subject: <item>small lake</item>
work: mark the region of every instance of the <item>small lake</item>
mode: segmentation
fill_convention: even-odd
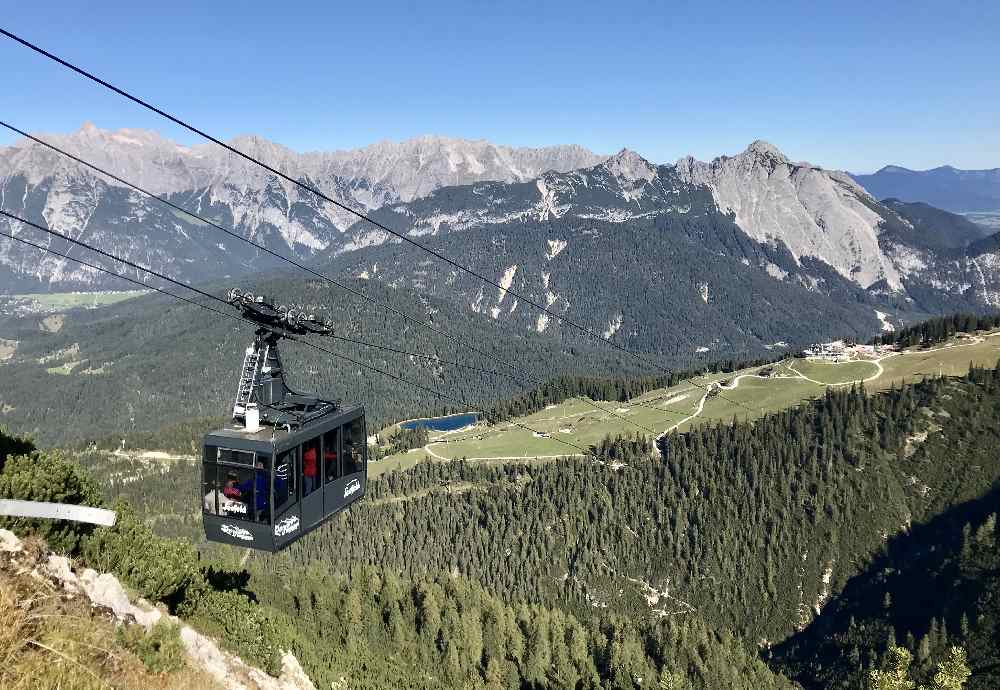
[[[442,417],[420,419],[403,422],[400,426],[404,429],[426,428],[431,430],[442,431],[450,431],[465,427],[476,423],[478,417],[476,413],[461,413]]]

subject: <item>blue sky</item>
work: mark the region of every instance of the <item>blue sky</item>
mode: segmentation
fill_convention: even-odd
[[[299,150],[346,148],[431,133],[531,146],[575,142],[602,153],[629,147],[658,163],[688,154],[704,159],[741,150],[756,137],[770,140],[792,158],[864,173],[890,163],[921,169],[947,163],[966,168],[1000,167],[1000,3],[992,2],[685,3],[491,2],[176,2],[170,3],[106,0],[102,2],[9,2],[0,25],[89,69],[224,138],[252,132]],[[0,36],[0,60],[4,67],[0,117],[31,131],[71,131],[88,119],[103,128],[148,127],[187,144],[195,139]]]

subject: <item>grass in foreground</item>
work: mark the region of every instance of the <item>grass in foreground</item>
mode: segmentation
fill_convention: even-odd
[[[104,613],[94,608],[81,596],[67,596],[48,581],[23,573],[14,573],[0,563],[0,686],[6,690],[24,690],[40,688],[58,688],[62,690],[85,690],[115,688],[130,690],[219,687],[209,676],[188,666],[184,650],[176,629],[165,623],[156,626],[148,633],[138,626],[119,627]],[[28,545],[29,549],[39,550],[37,545]]]

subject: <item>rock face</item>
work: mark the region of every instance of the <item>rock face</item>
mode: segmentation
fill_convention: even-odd
[[[803,163],[792,163],[775,147],[767,142],[757,141],[737,156],[716,158],[710,163],[699,162],[689,157],[678,161],[677,168],[679,176],[690,183],[708,186],[720,210],[734,213],[737,225],[752,238],[764,242],[783,242],[796,258],[807,256],[818,258],[834,268],[837,272],[864,287],[883,280],[893,289],[901,289],[902,283],[898,271],[879,248],[879,228],[883,218],[875,211],[876,201],[845,173],[828,171]]]
[[[426,236],[529,221],[541,222],[563,218],[620,223],[635,219],[667,214],[685,214],[696,208],[703,210],[710,199],[700,197],[700,191],[679,179],[670,166],[656,166],[632,151],[624,149],[599,164],[565,173],[550,171],[532,181],[523,183],[486,182],[458,187],[443,188],[414,201],[391,204],[375,212],[372,216],[387,226],[417,236]],[[361,220],[348,230],[349,235],[370,231],[371,226]]]
[[[997,244],[966,219],[922,204],[879,203],[845,174],[791,161],[769,143],[757,141],[739,154],[705,163],[686,158],[673,165],[656,165],[627,149],[593,166],[563,173],[551,171],[525,183],[484,182],[440,189],[413,201],[391,203],[371,213],[377,221],[451,256],[530,300],[636,347],[663,347],[666,343],[651,331],[665,320],[733,325],[749,313],[752,328],[720,337],[726,348],[765,347],[775,341],[811,337],[794,329],[800,322],[821,323],[869,337],[880,325],[875,312],[891,317],[994,308],[998,296]],[[363,279],[380,280],[461,301],[463,307],[520,329],[555,335],[559,320],[452,270],[448,271],[415,248],[395,245],[327,256],[321,265]],[[359,222],[346,231],[355,246],[378,245],[384,241],[369,223]],[[633,294],[634,286],[648,280],[644,296]],[[704,342],[695,342],[686,351],[706,352]],[[710,293],[701,289],[712,276]]]
[[[964,296],[971,304],[988,305],[992,297],[985,290],[996,280],[988,259],[982,277],[965,285],[945,276],[955,273],[954,261],[974,270],[972,261],[956,256],[985,234],[984,229],[958,216],[920,204],[889,201],[881,205],[845,173],[825,170],[805,163],[793,163],[771,144],[757,140],[740,154],[706,163],[687,157],[672,165],[655,165],[626,149],[594,166],[565,173],[551,171],[528,183],[489,182],[441,189],[413,201],[392,203],[374,212],[374,217],[387,226],[420,237],[501,227],[535,221],[541,225],[557,219],[627,223],[664,216],[697,218],[717,213],[730,214],[740,230],[753,240],[788,252],[801,273],[815,274],[814,266],[821,263],[858,287],[906,296],[909,287],[921,283],[954,297],[970,285],[982,287]],[[367,223],[360,222],[347,231],[358,246],[377,243],[377,235]],[[790,272],[771,263],[763,267],[777,280],[787,280]],[[927,305],[930,312],[939,305]]]
[[[190,659],[228,690],[315,690],[315,686],[302,669],[294,655],[286,652],[282,657],[282,671],[278,678],[271,677],[262,671],[247,664],[237,657],[219,648],[214,641],[184,625],[180,631],[180,636]]]

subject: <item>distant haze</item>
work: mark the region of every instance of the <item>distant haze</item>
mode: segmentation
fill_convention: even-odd
[[[963,170],[948,166],[922,171],[916,171],[896,166],[887,166],[870,175],[854,175],[855,179],[879,199],[892,198],[913,202],[924,202],[936,207],[955,212],[1000,211],[1000,168],[981,170]]]

